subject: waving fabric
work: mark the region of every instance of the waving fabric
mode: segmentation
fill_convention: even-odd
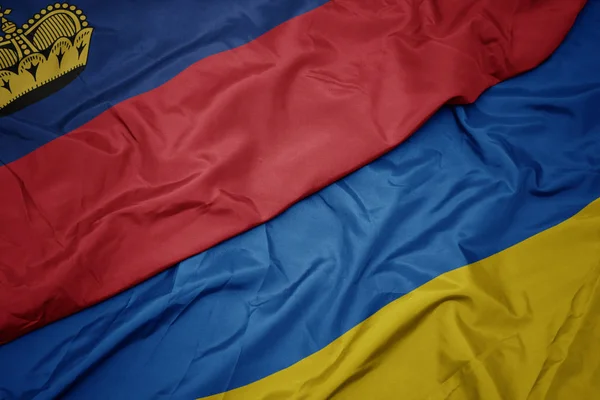
[[[216,398],[285,399],[289,398],[450,399],[599,399],[600,298],[598,292],[600,249],[600,119],[595,105],[600,103],[600,56],[596,49],[600,39],[600,2],[589,1],[565,41],[547,62],[530,72],[492,87],[471,106],[444,106],[417,133],[392,152],[290,208],[279,217],[193,257],[108,300],[0,347],[0,399],[47,399]]]
[[[10,1],[8,6],[20,12],[5,16],[4,31],[0,132],[0,188],[0,342],[5,342],[109,297],[152,276],[179,261],[270,218],[302,198],[363,165],[405,140],[443,104],[471,102],[487,87],[539,64],[559,45],[586,1],[582,0],[449,0],[343,0],[245,1],[137,0],[110,4],[92,0],[47,5],[42,0]]]

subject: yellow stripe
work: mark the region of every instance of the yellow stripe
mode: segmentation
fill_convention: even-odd
[[[50,34],[48,26],[44,24],[39,27],[39,28],[35,34],[33,39],[34,43],[38,49],[43,50],[47,49],[51,43],[51,39],[49,37]]]
[[[51,43],[53,43],[62,36],[62,32],[63,30],[60,24],[62,22],[59,17],[59,15],[57,15],[48,18],[44,23],[42,27],[46,27],[48,30],[48,36]]]
[[[0,49],[0,68],[7,68],[13,66],[17,61],[17,56],[15,52],[9,49]]]
[[[489,399],[600,399],[600,200],[597,200],[571,219],[484,260],[442,275],[387,306],[321,350],[290,367],[247,386],[208,398],[213,399],[413,399]]]
[[[74,35],[76,31],[73,23],[71,18],[64,14],[57,14],[48,20],[48,22],[55,26],[59,33],[59,36],[63,36],[70,37]]]

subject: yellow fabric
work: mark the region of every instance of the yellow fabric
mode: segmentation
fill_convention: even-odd
[[[596,201],[571,219],[484,260],[442,275],[387,306],[318,352],[281,371],[244,387],[213,396],[208,399],[453,399],[511,400],[516,399],[556,399],[575,400],[600,399],[600,201]]]

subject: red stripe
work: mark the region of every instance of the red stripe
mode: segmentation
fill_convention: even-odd
[[[292,203],[365,164],[404,140],[446,101],[473,101],[487,86],[536,65],[560,43],[585,1],[537,0],[337,0],[290,21],[245,46],[200,61],[163,86],[117,105],[73,132],[0,169],[0,342],[4,342],[108,297],[151,276],[177,262],[276,215]]]

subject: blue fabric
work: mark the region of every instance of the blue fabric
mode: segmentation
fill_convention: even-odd
[[[194,257],[132,289],[101,304],[0,347],[0,399],[162,399],[186,399],[212,394],[250,383],[290,365],[320,349],[382,307],[440,274],[490,255],[561,222],[600,196],[600,117],[596,106],[600,103],[600,30],[600,1],[590,1],[560,49],[540,68],[490,89],[473,106],[444,108],[407,142],[389,154],[295,206],[276,219]]]
[[[79,0],[75,3],[85,14],[90,25],[94,29],[87,67],[76,80],[50,97],[7,117],[0,118],[0,163],[9,163],[25,155],[46,143],[78,127],[117,103],[161,85],[195,62],[206,57],[244,44],[282,23],[325,3],[327,0],[168,0],[131,0],[125,1]],[[2,7],[13,9],[8,19],[20,26],[37,13],[53,2],[49,0],[3,0]]]

